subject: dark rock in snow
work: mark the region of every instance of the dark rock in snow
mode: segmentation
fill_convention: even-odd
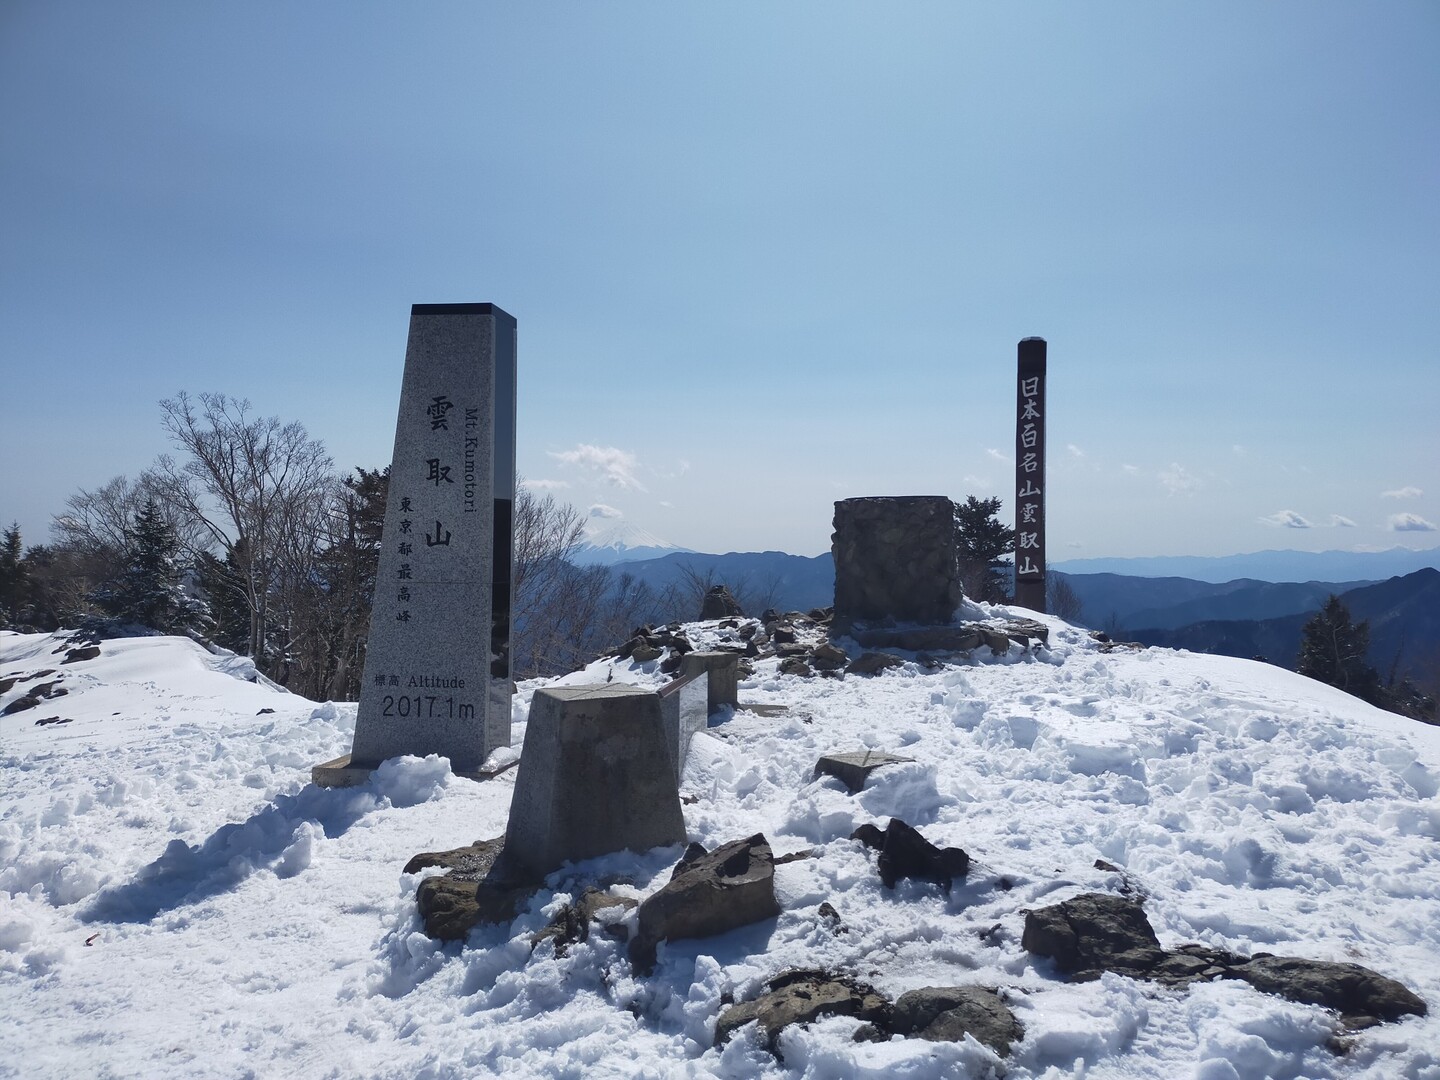
[[[888,1017],[889,1002],[873,988],[849,976],[817,970],[799,970],[783,973],[770,980],[765,993],[752,1001],[732,1005],[721,1012],[716,1025],[715,1045],[724,1044],[740,1027],[755,1020],[767,1046],[774,1052],[780,1032],[791,1024],[811,1022],[823,1016],[833,1015],[854,1016],[868,1021],[884,1023]]]
[[[504,837],[500,837],[447,851],[415,855],[404,867],[404,873],[415,873],[432,866],[446,867],[449,873],[422,881],[417,890],[417,903],[427,936],[440,940],[463,940],[475,926],[508,921],[538,888],[538,882],[528,881],[507,867],[503,858]]]
[[[948,893],[955,878],[963,878],[968,871],[969,855],[960,848],[938,848],[901,819],[892,818],[883,833],[873,825],[862,825],[853,832],[851,837],[879,850],[878,871],[885,886],[892,889],[901,878],[929,881],[939,885]]]
[[[692,844],[673,873],[670,882],[640,904],[636,936],[630,943],[630,958],[637,972],[647,973],[654,968],[659,941],[708,937],[779,915],[780,909],[774,890],[774,863],[770,845],[761,833],[723,845],[707,854]]]
[[[726,585],[722,584],[711,587],[703,599],[700,615],[700,620],[714,620],[737,616],[743,617],[744,613],[737,601]]]
[[[824,671],[834,671],[844,668],[849,662],[848,654],[842,649],[830,643],[825,643],[815,648],[808,660],[814,669]]]
[[[890,668],[901,666],[906,662],[900,657],[889,653],[875,651],[867,651],[848,664],[847,674],[872,675]]]
[[[1427,1004],[1404,985],[1360,965],[1275,956],[1263,953],[1248,957],[1191,943],[1169,952],[1161,949],[1139,900],[1102,894],[1084,894],[1054,906],[1027,912],[1022,946],[1033,953],[1053,958],[1057,966],[1077,980],[1095,979],[1105,970],[1177,986],[1220,978],[1241,979],[1261,991],[1338,1011],[1352,1030],[1427,1012]]]
[[[856,1032],[856,1039],[881,1041],[895,1035],[920,1038],[929,1041],[962,1041],[967,1034],[999,1055],[1006,1056],[1012,1045],[1023,1037],[1023,1027],[996,991],[978,986],[960,987],[926,987],[905,993],[894,1003],[886,1028],[876,1026]]]
[[[615,908],[627,911],[637,906],[637,901],[629,897],[616,896],[596,888],[590,887],[585,889],[578,899],[564,908],[546,927],[530,937],[532,948],[547,940],[553,940],[557,956],[564,956],[571,945],[588,941],[590,926],[600,911]],[[607,927],[607,933],[617,929],[623,934],[623,928]]]

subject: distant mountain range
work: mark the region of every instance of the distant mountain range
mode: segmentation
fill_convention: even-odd
[[[1407,575],[1424,568],[1440,568],[1440,548],[1420,551],[1397,547],[1385,551],[1371,552],[1326,551],[1320,553],[1278,550],[1219,557],[1176,556],[1172,557],[1074,559],[1051,563],[1052,568],[1068,574],[1096,574],[1105,573],[1144,577],[1181,577],[1202,582],[1223,583],[1245,578],[1274,582],[1382,580]]]
[[[660,558],[672,553],[690,551],[671,543],[623,519],[599,519],[587,531],[585,540],[571,557],[577,565],[612,565]],[[600,521],[610,521],[608,525],[599,525]]]
[[[1432,679],[1440,662],[1440,570],[1426,564],[1398,575],[1385,571],[1414,560],[1439,561],[1440,549],[1424,553],[1395,549],[1384,552],[1346,553],[1265,552],[1219,559],[1071,560],[1057,576],[1071,586],[1082,607],[1076,622],[1148,644],[1245,657],[1261,656],[1293,669],[1303,625],[1332,593],[1342,597],[1355,619],[1371,621],[1370,661],[1386,677],[1398,655],[1399,669]],[[751,615],[772,607],[782,610],[807,610],[833,603],[834,571],[830,552],[809,558],[776,551],[712,554],[665,547],[658,557],[645,558],[644,532],[632,529],[612,538],[608,548],[591,539],[591,561],[605,564],[660,593],[672,586],[688,596],[696,582],[727,584]],[[1175,564],[1199,567],[1200,572],[1214,576],[1222,566],[1302,567],[1310,564],[1350,570],[1350,576],[1278,582],[1251,575],[1216,581],[1200,576],[1073,572],[1074,567],[1099,563],[1133,565],[1144,572]]]
[[[1440,661],[1440,570],[1425,568],[1414,573],[1352,589],[1338,594],[1356,621],[1370,621],[1369,661],[1387,679],[1393,666],[1397,673],[1425,677]],[[1240,657],[1261,657],[1292,670],[1296,666],[1303,627],[1319,605],[1307,610],[1275,618],[1240,620],[1232,619],[1206,620],[1167,629],[1146,627],[1127,631],[1126,636],[1146,644]]]

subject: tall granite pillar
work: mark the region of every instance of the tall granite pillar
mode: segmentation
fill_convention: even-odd
[[[334,786],[360,782],[384,759],[405,754],[446,756],[457,773],[475,772],[495,748],[510,744],[510,617],[515,475],[516,320],[492,303],[414,305],[412,309],[377,580],[352,754],[314,769],[315,782]]]
[[[930,624],[950,623],[963,596],[958,573],[953,502],[944,496],[854,498],[836,502],[832,546],[835,568],[833,631],[845,632],[857,621],[872,623],[912,622]]]

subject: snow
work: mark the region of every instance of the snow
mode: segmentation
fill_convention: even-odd
[[[481,784],[453,776],[445,759],[397,758],[360,789],[316,789],[308,768],[349,750],[355,706],[305,701],[254,679],[253,666],[170,636],[107,641],[97,659],[65,665],[59,637],[0,633],[0,678],[52,668],[70,693],[0,721],[0,1076],[565,1077],[1381,1077],[1440,1078],[1440,1012],[1361,1032],[1344,1057],[1327,1050],[1336,1018],[1229,981],[1175,991],[1117,976],[1073,986],[1019,947],[1024,911],[1086,891],[1138,887],[1164,947],[1185,942],[1367,964],[1440,1006],[1440,731],[1381,711],[1332,689],[1261,663],[1159,650],[1102,652],[1085,634],[1051,618],[1051,647],[929,671],[912,662],[874,678],[797,679],[764,660],[741,688],[742,702],[788,705],[787,714],[763,717],[742,707],[696,738],[682,784],[688,835],[709,847],[762,830],[779,853],[814,852],[776,868],[781,918],[711,939],[662,944],[656,973],[637,979],[619,942],[599,932],[563,957],[527,941],[589,879],[615,876],[638,899],[664,882],[681,848],[618,854],[560,871],[510,926],[479,928],[465,944],[439,945],[420,933],[408,857],[502,834],[515,770]],[[835,1017],[781,1036],[782,1064],[744,1032],[721,1049],[709,1045],[722,1003],[756,994],[773,973],[802,964],[851,971],[892,996],[928,984],[1000,986],[1027,1030],[1004,1065],[978,1043],[851,1042],[858,1021]],[[947,896],[929,884],[880,885],[871,853],[847,838],[856,825],[895,815],[973,856],[971,874]],[[896,751],[914,762],[880,769],[857,796],[811,772],[821,753],[868,748]],[[601,662],[556,682],[662,682],[655,665]],[[535,688],[531,681],[514,700],[517,746]],[[822,901],[837,909],[844,931],[835,934],[816,913]],[[710,644],[733,632],[697,623],[691,636]],[[0,695],[3,708],[34,680]]]

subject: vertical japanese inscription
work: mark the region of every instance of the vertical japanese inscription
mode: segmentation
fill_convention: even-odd
[[[508,617],[510,565],[495,565],[499,544],[494,500],[502,490],[513,496],[514,320],[492,304],[416,305],[412,311],[380,561],[352,761],[370,765],[399,754],[442,754],[458,772],[473,769],[510,737]],[[495,692],[496,608],[506,613],[503,641],[505,695],[502,703]],[[505,581],[504,598],[496,596],[499,580]]]
[[[1041,337],[1024,338],[1018,345],[1016,451],[1016,551],[1015,556],[1016,604],[1044,612],[1046,591],[1045,570],[1045,432],[1047,343]]]

